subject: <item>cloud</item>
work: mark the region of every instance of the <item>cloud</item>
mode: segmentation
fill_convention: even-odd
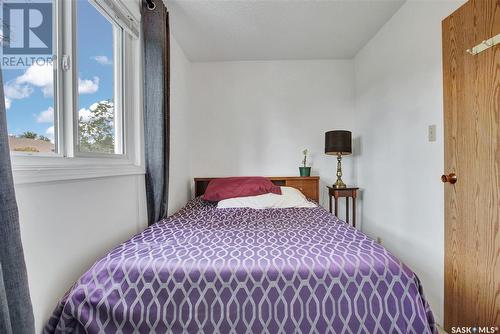
[[[54,111],[53,107],[49,107],[48,109],[41,112],[36,117],[36,122],[39,123],[53,123],[54,121]]]
[[[52,64],[39,65],[33,64],[25,70],[23,74],[12,80],[4,84],[5,103],[6,109],[10,108],[14,100],[29,98],[34,91],[34,87],[40,88],[45,98],[54,96],[54,83],[53,85],[54,74]],[[99,77],[95,76],[91,79],[84,79],[78,78],[78,92],[81,94],[92,94],[98,91],[99,87]],[[104,56],[101,56],[106,59],[100,59],[103,61],[108,59]]]
[[[40,65],[34,64],[27,68],[24,74],[20,76],[15,79],[15,83],[20,85],[25,84],[30,84],[37,87],[41,88],[42,91],[45,97],[49,97],[53,96],[53,76],[54,76],[52,64]]]
[[[55,131],[54,126],[50,126],[52,127],[47,128],[45,132],[48,138],[50,139],[51,143],[55,143],[54,142],[55,135],[54,137]]]
[[[92,80],[79,78],[78,81],[78,92],[81,94],[91,94],[97,92],[97,91],[99,87],[99,79],[96,75]]]
[[[85,108],[81,108],[78,113],[80,120],[86,122],[90,120],[92,113],[89,109]]]
[[[30,97],[34,90],[33,86],[41,88],[42,91],[45,97],[49,96],[53,96],[53,76],[52,65],[39,65],[33,64],[25,70],[23,74],[5,83],[4,85],[5,103],[6,109],[10,108],[14,100],[24,99]]]
[[[5,104],[6,109],[10,108],[13,100],[18,99],[23,99],[28,97],[32,94],[33,90],[30,86],[17,83],[14,79],[4,84]]]
[[[20,84],[14,81],[10,81],[5,85],[4,86],[4,93],[7,98],[12,99],[22,99],[30,96],[33,91],[33,89],[29,86]]]
[[[112,60],[111,60],[106,56],[102,55],[98,55],[90,58],[94,60],[98,63],[102,65],[111,65],[113,64]]]
[[[89,108],[81,108],[78,112],[79,119],[83,122],[87,122],[91,120],[95,116],[95,112],[99,105],[107,107],[106,108],[106,110],[105,117],[109,118],[113,118],[114,116],[114,103],[110,101],[102,100],[103,101],[96,102],[90,105]]]

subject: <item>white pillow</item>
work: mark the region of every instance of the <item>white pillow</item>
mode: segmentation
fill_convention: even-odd
[[[307,208],[316,207],[316,204],[307,200],[305,196],[297,189],[290,187],[281,187],[282,194],[280,195],[270,193],[262,195],[254,196],[232,198],[219,201],[216,207],[220,209],[227,208],[252,208],[256,209],[277,208]]]

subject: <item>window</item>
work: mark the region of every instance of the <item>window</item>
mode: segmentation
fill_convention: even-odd
[[[121,93],[119,80],[115,80],[120,75],[120,66],[122,29],[111,22],[86,0],[77,0],[77,45],[78,79],[78,147],[80,152],[87,152],[117,154],[122,154],[121,109],[118,104]]]
[[[8,126],[10,150],[17,152],[53,154],[57,153],[56,142],[56,129],[57,125],[55,120],[53,55],[54,51],[52,41],[54,22],[54,5],[52,1],[46,1],[43,7],[34,6],[31,10],[34,15],[42,13],[46,17],[32,17],[35,26],[38,19],[42,18],[45,30],[34,38],[30,37],[25,45],[27,31],[24,28],[26,18],[23,13],[30,10],[29,4],[19,3],[6,3],[2,5],[2,12],[4,20],[3,56],[2,63],[3,85]],[[30,52],[30,48],[36,51]],[[37,56],[33,60],[31,56]]]
[[[120,175],[143,174],[144,170],[141,145],[142,129],[141,61],[142,53],[139,36],[140,20],[140,2],[123,0],[1,0],[0,15],[2,22],[0,33],[3,82],[7,112],[7,121],[14,179],[16,184]]]
[[[2,70],[10,145],[13,156],[41,156],[46,155],[65,158],[90,158],[127,157],[128,149],[125,145],[127,136],[127,121],[125,92],[137,91],[137,85],[124,83],[123,66],[141,66],[130,53],[126,56],[125,47],[127,42],[129,50],[140,45],[129,31],[134,20],[125,1],[95,0],[40,0],[35,2],[31,0],[15,1],[3,0],[2,11],[4,30],[2,53]]]

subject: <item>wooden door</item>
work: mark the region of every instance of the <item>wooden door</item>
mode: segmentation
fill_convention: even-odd
[[[500,203],[500,44],[474,55],[469,54],[466,50],[500,33],[500,0],[470,0],[445,20],[442,25],[443,41],[445,169],[445,173],[456,173],[457,183],[445,183],[445,311],[444,319],[445,329],[451,333],[451,326],[500,326],[500,235],[499,231]]]

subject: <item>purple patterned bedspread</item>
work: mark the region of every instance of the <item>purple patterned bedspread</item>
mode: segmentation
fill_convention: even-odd
[[[86,332],[91,333],[153,333],[200,333],[437,333],[432,313],[424,296],[418,279],[412,271],[386,250],[364,234],[342,222],[322,208],[278,209],[217,209],[214,205],[195,199],[176,214],[154,225],[120,245],[92,266],[74,285],[61,300],[45,328],[44,333]]]

